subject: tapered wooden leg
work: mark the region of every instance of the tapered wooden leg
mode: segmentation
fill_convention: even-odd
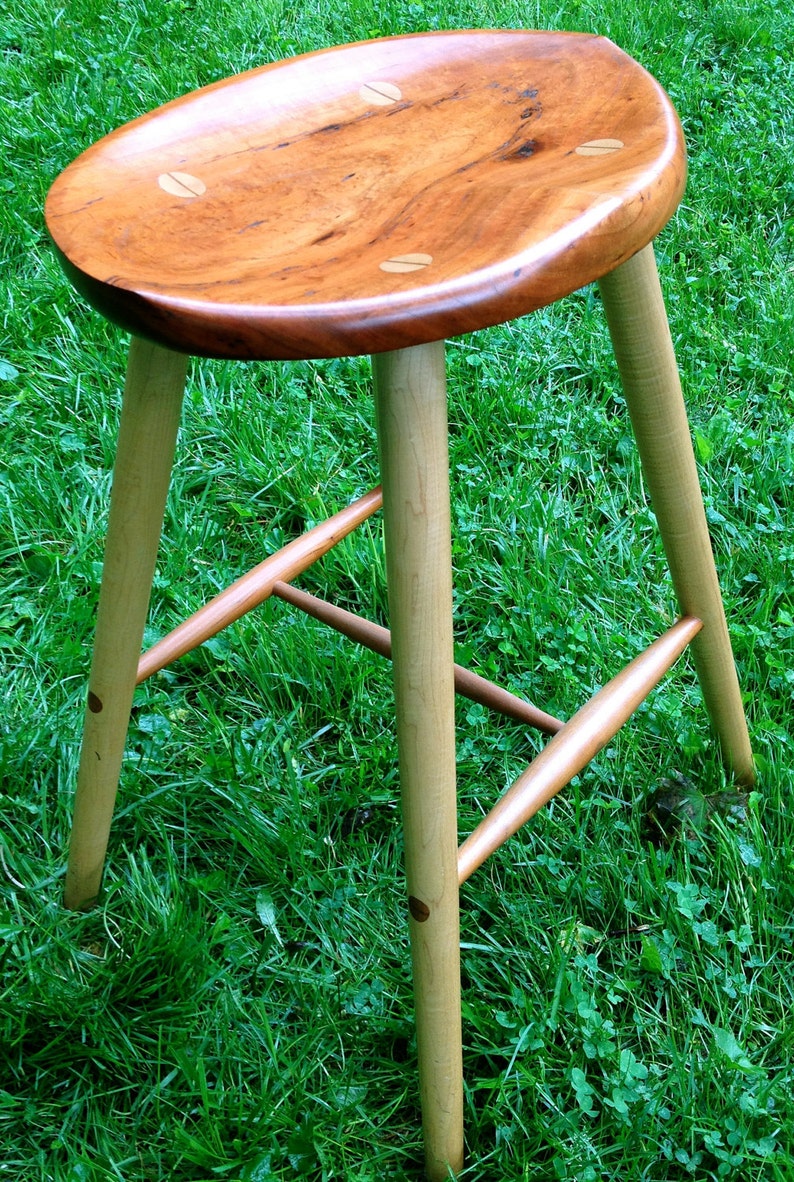
[[[89,907],[98,895],[125,741],[178,427],[187,358],[133,338],[130,351],[113,479],[108,529],[66,881],[65,905],[72,909]]]
[[[704,626],[691,648],[707,708],[724,755],[738,779],[750,785],[754,779],[753,757],[717,578],[679,378],[660,287],[652,244],[599,282],[602,296],[645,476],[682,612],[702,619]]]
[[[421,1099],[427,1176],[435,1182],[461,1169],[463,1158],[463,1120],[455,765],[451,563],[444,345],[437,342],[373,358],[384,503],[386,554],[393,655],[410,932],[414,980]]]

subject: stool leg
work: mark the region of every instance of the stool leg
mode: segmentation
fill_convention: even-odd
[[[463,1168],[463,1121],[454,709],[450,523],[444,345],[438,342],[373,357],[384,504],[384,519],[409,913],[416,1011],[420,1085],[427,1177],[436,1182]]]
[[[604,305],[645,476],[667,556],[677,597],[683,614],[701,618],[704,628],[691,644],[705,703],[724,755],[737,778],[748,785],[754,782],[752,754],[709,536],[681,388],[651,244],[599,282]]]
[[[134,338],[130,351],[114,471],[108,529],[66,879],[65,906],[71,909],[88,908],[98,895],[127,730],[176,439],[188,358]]]

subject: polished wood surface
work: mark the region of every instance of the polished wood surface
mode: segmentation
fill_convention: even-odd
[[[241,75],[184,97],[112,133],[82,154],[55,182],[46,205],[47,224],[74,284],[109,318],[157,342],[194,354],[246,358],[306,358],[386,351],[447,337],[520,316],[600,277],[643,248],[672,215],[684,187],[684,145],[675,111],[654,79],[608,40],[584,34],[459,31],[376,40],[308,55]]]
[[[382,506],[381,486],[376,486],[354,502],[285,545],[239,578],[185,620],[140,656],[137,673],[138,684],[197,647],[270,597],[277,580],[290,580],[306,570]]]
[[[589,700],[552,739],[460,847],[458,858],[459,879],[462,884],[479,866],[579,772],[612,738],[677,660],[702,627],[702,621],[686,616],[676,623]]]

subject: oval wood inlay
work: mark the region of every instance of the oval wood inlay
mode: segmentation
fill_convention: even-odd
[[[161,174],[158,178],[158,183],[160,187],[171,195],[182,198],[192,198],[203,195],[206,191],[206,184],[199,178],[187,173],[175,171],[169,171]]]
[[[379,264],[381,271],[395,273],[407,273],[423,269],[431,264],[433,260],[431,255],[422,253],[410,253],[390,258]]]
[[[610,154],[621,149],[625,146],[621,140],[608,138],[590,140],[574,149],[579,156],[601,156]]]
[[[402,99],[402,93],[399,87],[389,82],[375,81],[362,86],[359,91],[360,98],[368,104],[380,106],[390,106]]]

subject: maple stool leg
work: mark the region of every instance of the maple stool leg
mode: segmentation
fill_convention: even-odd
[[[692,652],[707,709],[724,756],[737,778],[749,786],[754,780],[753,760],[742,701],[717,577],[679,377],[651,243],[599,283],[643,469],[682,612],[702,619],[704,628],[692,642]]]
[[[187,358],[133,337],[130,350],[114,470],[106,545],[66,880],[64,905],[71,909],[89,908],[98,896],[128,724],[178,428],[187,362]]]
[[[397,730],[418,1047],[420,1088],[427,1177],[436,1182],[460,1170],[463,1162],[463,1117],[455,752],[450,521],[444,343],[438,342],[373,357],[383,493],[386,557],[393,652]]]

